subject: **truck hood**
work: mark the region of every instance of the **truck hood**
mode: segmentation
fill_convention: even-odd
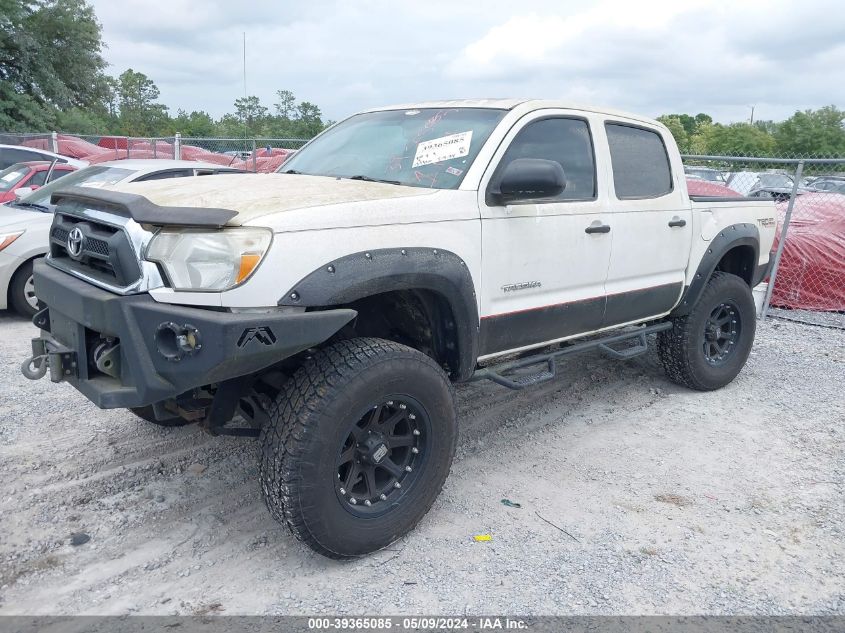
[[[241,225],[260,217],[281,212],[339,204],[428,195],[435,193],[436,189],[420,188],[329,177],[273,173],[275,174],[248,174],[214,175],[114,185],[112,190],[141,195],[158,206],[168,206],[228,209],[237,212],[229,225]]]

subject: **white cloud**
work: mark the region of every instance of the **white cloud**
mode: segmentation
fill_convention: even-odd
[[[113,1],[93,0],[109,47],[104,53],[115,75],[130,66],[149,75],[161,88],[163,101],[174,109],[204,109],[217,116],[231,110],[234,99],[242,95],[241,33],[247,32],[247,89],[271,108],[276,89],[291,89],[299,99],[316,102],[330,119],[338,119],[365,107],[421,99],[478,96],[536,96],[607,105],[649,114],[707,111],[722,120],[743,120],[752,102],[763,118],[784,118],[797,109],[845,102],[845,14],[838,1],[706,3],[702,0],[642,2],[559,0],[464,2],[429,0],[425,3],[397,3],[384,0],[313,0],[306,5],[265,0],[237,4],[221,0]]]

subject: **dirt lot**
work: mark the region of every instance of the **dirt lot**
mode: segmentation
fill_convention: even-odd
[[[34,330],[25,320],[0,313],[0,614],[245,613],[493,613],[556,614],[845,613],[845,331],[774,321],[762,324],[748,366],[737,381],[717,393],[693,393],[665,381],[653,354],[623,364],[592,353],[564,362],[559,380],[518,394],[484,382],[458,388],[461,436],[457,457],[443,494],[417,530],[387,550],[350,564],[328,561],[304,548],[265,512],[256,481],[256,445],[248,440],[210,438],[193,427],[166,430],[141,422],[125,411],[99,411],[68,386],[26,381],[17,370]],[[70,545],[74,532],[91,536],[84,545]],[[490,542],[473,542],[473,534],[491,533]],[[503,497],[522,504],[522,508],[505,507]]]

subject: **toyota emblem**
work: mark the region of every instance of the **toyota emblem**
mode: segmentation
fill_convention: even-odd
[[[67,239],[67,248],[69,255],[73,258],[78,258],[82,255],[84,240],[84,236],[80,228],[76,227],[69,232]]]

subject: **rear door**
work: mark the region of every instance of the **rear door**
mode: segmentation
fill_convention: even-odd
[[[613,244],[606,283],[607,301],[603,326],[607,327],[638,321],[664,314],[671,310],[681,296],[691,249],[692,227],[691,207],[681,182],[684,172],[673,140],[663,136],[660,129],[637,122],[610,119],[605,121],[603,129],[611,161],[610,195],[611,201],[609,222],[612,227]]]
[[[607,194],[598,176],[605,171],[603,152],[595,152],[592,131],[594,122],[588,114],[549,109],[529,113],[514,125],[495,154],[481,182],[479,193],[482,223],[482,285],[480,340],[480,356],[536,346],[599,328],[605,309],[605,280],[611,252],[611,235],[603,229],[608,219]],[[553,160],[562,165],[567,183],[564,191],[555,198],[527,200],[501,206],[491,202],[486,193],[506,165],[517,157]]]

